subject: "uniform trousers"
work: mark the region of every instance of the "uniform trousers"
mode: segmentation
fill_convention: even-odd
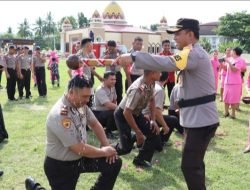
[[[102,125],[103,126],[106,128],[105,132],[107,133],[111,133],[110,132],[117,129],[114,118],[114,110],[110,110],[100,111],[92,110],[95,116]]]
[[[162,143],[163,142],[167,142],[169,139],[174,129],[176,129],[179,133],[183,134],[184,129],[182,129],[184,128],[180,126],[178,118],[174,116],[164,115],[163,116],[163,117],[165,121],[169,128],[169,132],[166,134],[164,136],[163,131],[163,129],[160,134],[161,134]]]
[[[16,70],[11,68],[7,68],[7,70],[9,74],[9,78],[7,78],[7,91],[8,99],[10,100],[14,100],[15,96],[14,98],[16,89],[17,75]]]
[[[182,157],[181,168],[183,173],[189,190],[204,190],[206,189],[205,182],[205,170],[204,157],[209,143],[211,139],[215,134],[218,124],[214,124],[214,125],[198,128],[184,128],[185,130],[185,135],[183,151]]]
[[[161,149],[161,140],[160,135],[155,135],[150,128],[150,122],[142,115],[144,114],[141,114],[137,116],[133,115],[135,122],[146,138],[141,148],[140,148],[138,156],[135,158],[138,160],[144,160],[150,162],[151,162],[153,155],[155,151]],[[124,155],[130,153],[133,147],[133,145],[136,139],[132,137],[131,132],[131,128],[127,122],[123,114],[123,109],[117,107],[114,114],[115,118],[116,125],[119,131],[120,142],[115,147],[118,153],[118,155]]]
[[[31,73],[30,69],[21,69],[21,74],[22,72],[23,79],[18,79],[18,87],[19,97],[23,97],[23,88],[25,88],[26,94],[26,98],[29,98],[31,94],[30,89]]]
[[[81,173],[88,173],[101,172],[98,178],[91,190],[112,190],[119,172],[122,165],[122,161],[120,158],[115,161],[115,163],[110,164],[106,162],[106,158],[82,158],[78,160],[74,161],[61,161],[53,159],[46,156],[44,164],[44,170],[47,177],[52,190],[75,190],[78,179]],[[83,189],[87,189],[84,186]]]
[[[117,72],[116,73],[116,81],[115,86],[117,97],[117,104],[119,104],[121,102],[122,98],[123,90],[123,86],[122,75],[120,71],[119,71]]]
[[[46,78],[45,71],[45,67],[35,67],[36,82],[37,84],[39,96],[46,96],[47,94]]]

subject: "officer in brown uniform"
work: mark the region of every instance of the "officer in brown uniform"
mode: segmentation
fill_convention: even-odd
[[[19,85],[18,86],[19,98],[22,99],[23,97],[23,88],[25,88],[26,94],[26,99],[29,99],[31,96],[30,88],[31,72],[31,62],[32,62],[31,58],[28,54],[29,48],[28,46],[25,46],[23,51],[25,52],[19,56],[17,60],[18,62],[17,72],[19,80],[18,81]]]
[[[15,52],[15,48],[12,44],[9,48],[9,50],[8,54],[4,56],[4,58],[6,62],[6,71],[5,69],[7,80],[7,91],[8,99],[11,101],[16,101],[17,99],[15,97],[15,91],[17,79],[17,75],[16,70],[17,64]]]
[[[159,80],[160,72],[154,71],[144,71],[144,75],[140,77],[131,85],[127,91],[126,95],[116,109],[114,114],[115,118],[116,125],[119,130],[120,142],[116,146],[117,151],[119,155],[127,154],[131,152],[135,139],[131,133],[132,129],[135,133],[136,137],[137,145],[142,146],[139,151],[139,155],[134,158],[133,163],[134,165],[142,167],[151,167],[150,163],[152,159],[155,150],[161,150],[161,142],[159,134],[159,129],[155,121],[155,105],[154,107],[155,101],[153,96],[154,92],[154,87],[155,81]],[[151,120],[152,121],[148,120],[143,116],[142,111],[147,105],[150,104]],[[145,141],[143,140],[145,135]]]

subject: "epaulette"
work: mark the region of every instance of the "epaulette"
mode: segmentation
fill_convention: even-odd
[[[65,105],[63,105],[61,109],[60,114],[64,116],[68,115],[68,107]]]
[[[139,88],[139,89],[142,93],[147,87],[147,85],[145,84],[141,84]]]

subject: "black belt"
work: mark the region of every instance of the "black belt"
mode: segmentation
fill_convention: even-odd
[[[192,99],[188,99],[186,100],[182,99],[177,102],[177,103],[180,109],[181,108],[195,106],[207,103],[214,101],[215,101],[216,97],[216,94],[211,94],[213,95],[209,95],[205,96]]]

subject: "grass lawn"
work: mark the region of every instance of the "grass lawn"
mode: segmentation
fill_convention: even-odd
[[[50,189],[48,182],[43,170],[43,164],[45,152],[45,140],[46,142],[45,127],[46,115],[53,105],[66,89],[68,78],[64,61],[60,63],[61,84],[60,88],[52,87],[47,71],[47,82],[48,94],[47,98],[39,98],[38,93],[36,88],[31,87],[33,98],[30,100],[23,100],[16,102],[8,102],[5,88],[0,91],[0,102],[3,107],[5,123],[9,135],[9,139],[0,144],[0,170],[4,170],[4,174],[0,179],[0,190],[25,190],[24,181],[27,176],[32,176],[47,189]],[[243,154],[242,152],[245,147],[247,140],[249,106],[241,103],[242,112],[237,112],[236,119],[223,118],[223,103],[217,101],[221,125],[217,131],[217,135],[211,142],[206,155],[206,178],[207,189],[212,190],[246,190],[250,189],[250,154]],[[123,166],[119,175],[114,189],[121,190],[183,190],[187,189],[180,167],[181,155],[181,148],[180,141],[182,141],[181,137],[173,133],[170,139],[172,145],[165,147],[163,152],[155,154],[153,161],[153,169],[142,171],[135,168],[132,163],[133,156],[137,154],[137,150],[133,150],[131,154],[122,157],[123,161]],[[77,185],[77,189],[85,190],[89,189],[96,179],[98,174],[82,174]],[[95,143],[95,139],[90,131],[89,143]],[[5,74],[1,85],[5,85]],[[102,73],[103,69],[99,68],[97,73]]]

